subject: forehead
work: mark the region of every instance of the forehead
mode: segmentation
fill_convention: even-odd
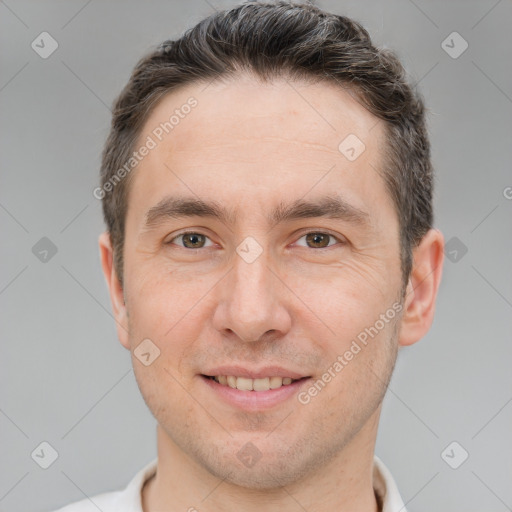
[[[382,124],[378,119],[365,109],[351,90],[329,82],[311,84],[283,79],[277,79],[271,82],[264,83],[250,75],[241,75],[237,78],[209,83],[191,84],[168,94],[159,102],[147,120],[141,133],[148,134],[173,117],[173,127],[162,136],[167,139],[168,147],[176,153],[185,148],[205,148],[210,142],[225,143],[224,136],[238,141],[275,138],[283,142],[287,140],[299,143],[311,144],[331,152],[336,158],[340,155],[338,145],[345,136],[352,133],[371,146],[381,138]],[[197,104],[194,108],[188,108],[191,98]]]
[[[223,199],[232,200],[242,196],[247,201],[253,197],[261,205],[270,201],[273,206],[289,193],[295,199],[299,196],[341,187],[345,197],[361,208],[377,200],[389,202],[383,195],[387,195],[378,170],[381,166],[384,125],[361,105],[353,94],[334,84],[325,82],[310,84],[282,79],[264,83],[250,76],[242,75],[229,81],[192,84],[167,94],[152,111],[141,132],[139,144],[151,138],[156,145],[139,164],[132,185],[147,200],[147,207],[155,205],[163,195],[176,189],[204,197],[213,191]]]

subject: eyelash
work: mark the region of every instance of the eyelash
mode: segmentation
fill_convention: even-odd
[[[316,234],[327,235],[333,239],[334,239],[340,244],[345,244],[346,242],[342,239],[328,231],[309,231],[301,234],[298,240],[310,234]],[[191,234],[200,235],[210,239],[208,236],[201,233],[197,231],[186,231],[179,234],[173,237],[170,241],[166,242],[166,245],[177,245],[172,243],[179,237]],[[337,245],[335,244],[324,247],[314,248],[304,246],[300,246],[303,247],[313,249],[319,251],[329,249]],[[195,251],[207,249],[209,247],[193,248],[189,248],[182,246],[177,246],[188,251]]]

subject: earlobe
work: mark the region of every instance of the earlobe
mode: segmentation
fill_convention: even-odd
[[[119,341],[125,348],[130,349],[128,332],[127,311],[124,296],[124,292],[117,275],[114,265],[114,257],[110,234],[105,232],[100,235],[98,242],[99,244],[101,262],[104,275],[109,291],[112,306],[113,314],[116,324]]]
[[[420,340],[428,331],[432,325],[435,308],[435,303],[442,274],[444,241],[442,233],[436,229],[430,229],[413,251],[413,264],[404,299],[404,308],[401,323],[399,342],[401,346],[411,345]]]

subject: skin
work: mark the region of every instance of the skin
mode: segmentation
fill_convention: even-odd
[[[300,505],[311,512],[322,510],[378,511],[372,485],[373,456],[382,401],[400,347],[415,343],[430,329],[442,268],[444,239],[439,231],[432,228],[414,250],[414,263],[401,311],[305,406],[295,396],[266,411],[245,411],[220,400],[199,375],[215,365],[237,363],[253,369],[276,364],[318,380],[349,347],[354,339],[402,298],[398,216],[378,170],[382,160],[385,127],[345,90],[328,84],[289,83],[282,79],[265,84],[246,74],[230,81],[190,85],[164,97],[150,115],[141,133],[141,142],[192,95],[199,103],[139,164],[131,181],[126,226],[124,281],[122,290],[114,269],[112,248],[108,232],[100,236],[101,257],[122,345],[132,351],[147,337],[160,349],[160,356],[148,367],[132,356],[135,375],[144,400],[157,420],[158,464],[156,476],[143,487],[144,512],[160,510],[242,511],[296,511]],[[364,226],[346,220],[321,217],[297,219],[270,227],[266,217],[276,205],[300,199],[318,199],[335,192],[368,215]],[[145,225],[147,211],[170,194],[216,201],[237,216],[232,225],[209,217],[167,218],[148,229]],[[348,134],[355,134],[365,143],[365,151],[352,163],[337,148]],[[262,254],[250,264],[237,254],[236,247],[249,235],[262,247]],[[260,461],[248,468],[235,455],[250,441],[261,453]],[[191,251],[181,234],[184,229],[206,236],[203,247]],[[320,249],[304,235],[328,232],[328,248]]]

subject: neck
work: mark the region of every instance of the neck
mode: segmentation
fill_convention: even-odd
[[[242,510],[246,512],[259,512],[263,510],[270,512],[295,512],[299,508],[314,512],[328,509],[343,512],[380,512],[373,488],[373,459],[379,412],[377,411],[364,426],[341,451],[328,459],[320,470],[305,474],[302,478],[285,487],[278,487],[271,489],[253,489],[232,484],[226,479],[222,481],[210,473],[195,460],[177,446],[161,427],[157,426],[158,454],[158,462],[156,475],[144,487],[142,494],[143,512],[167,511],[212,512],[220,510],[231,512]]]

